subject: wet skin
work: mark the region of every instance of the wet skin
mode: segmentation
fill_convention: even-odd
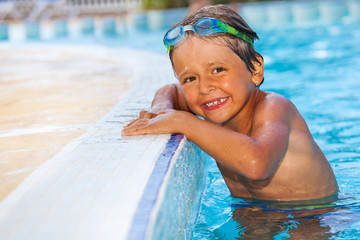
[[[190,35],[186,41],[175,49],[172,56],[174,69],[180,84],[168,86],[158,92],[153,103],[153,113],[142,112],[140,118],[132,122],[124,128],[123,135],[132,135],[152,133],[182,133],[216,160],[223,177],[232,194],[238,197],[285,201],[323,198],[338,192],[337,184],[331,168],[323,153],[314,141],[304,120],[294,105],[287,99],[279,94],[261,91],[255,84],[259,84],[263,78],[263,68],[262,59],[258,57],[259,63],[254,62],[255,70],[250,72],[243,61],[219,39],[201,39]],[[200,119],[193,114],[203,117],[205,120]]]

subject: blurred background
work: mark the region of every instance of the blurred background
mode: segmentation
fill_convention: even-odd
[[[92,41],[112,44],[131,45],[132,41],[125,43],[126,38],[132,34],[147,31],[161,31],[161,35],[172,24],[179,21],[187,14],[205,5],[222,3],[227,4],[240,13],[252,28],[282,27],[290,24],[303,25],[309,25],[321,22],[329,23],[357,21],[360,17],[360,1],[354,0],[317,0],[279,1],[231,0],[122,0],[0,0],[0,41],[11,42],[34,41],[76,41],[80,39],[84,42]],[[145,44],[136,42],[138,48]],[[158,34],[154,37],[158,40]]]
[[[305,26],[321,23],[353,22],[360,20],[360,1],[354,0],[326,0],[272,1],[262,1],[247,0],[240,1],[220,0],[103,0],[0,0],[0,42],[49,41],[73,43],[80,41],[84,44],[89,43],[100,43],[110,45],[117,45],[134,47],[144,49],[151,45],[152,50],[163,51],[161,39],[164,32],[173,24],[179,21],[187,14],[205,5],[218,3],[229,4],[234,10],[239,12],[242,16],[255,30],[263,28],[276,28],[296,25]],[[143,41],[133,41],[139,38]],[[154,33],[149,35],[147,31]]]

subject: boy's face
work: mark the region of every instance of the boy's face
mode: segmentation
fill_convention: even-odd
[[[232,120],[237,118],[241,121],[241,111],[247,103],[251,92],[255,89],[252,79],[253,74],[248,70],[244,62],[229,48],[220,42],[219,39],[202,39],[190,35],[185,42],[173,50],[172,58],[174,69],[184,93],[187,102],[192,111],[210,121],[216,123],[227,123]]]

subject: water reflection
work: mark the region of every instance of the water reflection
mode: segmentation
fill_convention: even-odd
[[[291,237],[291,239],[328,239],[333,236],[330,226],[323,222],[322,219],[324,215],[337,211],[337,207],[333,204],[313,207],[308,206],[300,207],[300,209],[295,209],[278,207],[260,206],[247,206],[245,207],[234,204],[233,218],[241,227],[237,239],[286,239]]]
[[[356,200],[356,196],[348,196],[340,194],[339,200],[326,202],[311,202],[300,204],[299,203],[288,205],[271,202],[251,201],[235,198],[231,198],[232,202],[228,208],[231,208],[231,212],[227,214],[228,218],[223,223],[216,225],[209,229],[207,233],[202,232],[201,235],[213,239],[309,239],[313,240],[320,239],[356,239],[360,231],[360,203]],[[202,238],[195,234],[192,239],[202,239]]]

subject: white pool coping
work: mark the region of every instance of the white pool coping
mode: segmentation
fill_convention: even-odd
[[[152,135],[121,138],[121,130],[123,126],[136,116],[141,109],[148,109],[155,91],[161,86],[175,80],[168,57],[164,54],[158,54],[128,49],[118,49],[114,51],[108,47],[108,56],[121,58],[133,72],[131,88],[128,92],[111,111],[98,122],[92,126],[86,134],[70,143],[60,152],[37,169],[6,198],[0,204],[0,239],[128,239],[128,235],[133,223],[133,219],[138,208],[149,179],[159,158],[170,138],[170,135]]]

